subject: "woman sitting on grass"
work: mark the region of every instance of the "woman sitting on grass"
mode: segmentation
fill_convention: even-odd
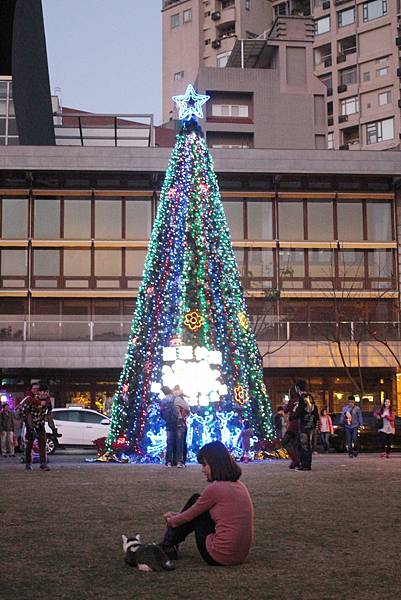
[[[195,533],[196,542],[200,555],[209,565],[224,566],[241,564],[246,560],[253,540],[253,504],[246,486],[238,481],[241,475],[241,468],[234,462],[226,447],[220,442],[216,441],[203,446],[199,451],[197,459],[209,484],[201,495],[197,494],[191,496],[180,513],[167,512],[163,515],[168,525],[161,545],[170,558],[177,558],[178,545],[191,533]]]

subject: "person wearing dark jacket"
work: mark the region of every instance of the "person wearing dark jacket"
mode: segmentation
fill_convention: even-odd
[[[315,424],[315,405],[312,396],[306,392],[306,382],[300,379],[296,384],[298,396],[298,404],[293,417],[298,420],[298,450],[300,463],[296,468],[296,470],[305,471],[310,471],[312,462],[312,437]]]
[[[289,467],[291,469],[295,469],[300,463],[298,451],[298,438],[299,426],[298,419],[296,415],[296,411],[298,407],[299,397],[299,390],[298,383],[291,387],[289,394],[290,397],[288,402],[284,407],[284,411],[288,416],[287,430],[282,440],[282,445],[286,450],[291,460]]]

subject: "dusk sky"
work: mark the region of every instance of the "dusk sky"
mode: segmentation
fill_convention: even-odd
[[[57,87],[61,88],[63,106],[96,112],[125,113],[155,113],[156,124],[161,122],[161,0],[148,0],[144,2],[136,0],[42,0],[45,22],[51,91]]]

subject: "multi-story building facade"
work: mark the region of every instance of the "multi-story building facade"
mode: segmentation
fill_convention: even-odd
[[[347,393],[362,388],[374,405],[387,394],[396,397],[397,356],[401,356],[399,305],[400,284],[397,228],[401,217],[399,153],[280,150],[215,150],[213,154],[238,264],[264,361],[266,382],[275,407],[281,401],[294,376],[304,375],[319,403],[338,411]],[[51,383],[58,406],[85,399],[93,404],[113,394],[124,357],[136,295],[140,282],[147,246],[170,150],[161,148],[94,148],[16,146],[0,149],[0,322],[0,363],[3,388],[20,397],[31,380],[42,379]]]
[[[401,32],[399,27],[401,16],[401,6],[399,0],[311,0],[311,4],[294,0],[273,0],[274,16],[289,14],[313,14],[315,25],[314,58],[315,73],[327,87],[328,148],[355,150],[359,149],[386,150],[400,147],[400,62]]]
[[[172,95],[180,94],[186,82],[195,82],[199,67],[224,67],[230,54],[236,39],[254,37],[266,30],[266,24],[271,22],[272,9],[270,0],[163,0],[162,9],[163,45],[163,122],[176,117],[174,104],[171,99]]]

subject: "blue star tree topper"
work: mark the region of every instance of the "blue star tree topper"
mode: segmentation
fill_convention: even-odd
[[[210,98],[210,96],[197,93],[191,84],[189,84],[186,90],[185,94],[171,97],[176,104],[179,111],[179,120],[190,120],[194,116],[200,118],[204,118],[202,107]]]

